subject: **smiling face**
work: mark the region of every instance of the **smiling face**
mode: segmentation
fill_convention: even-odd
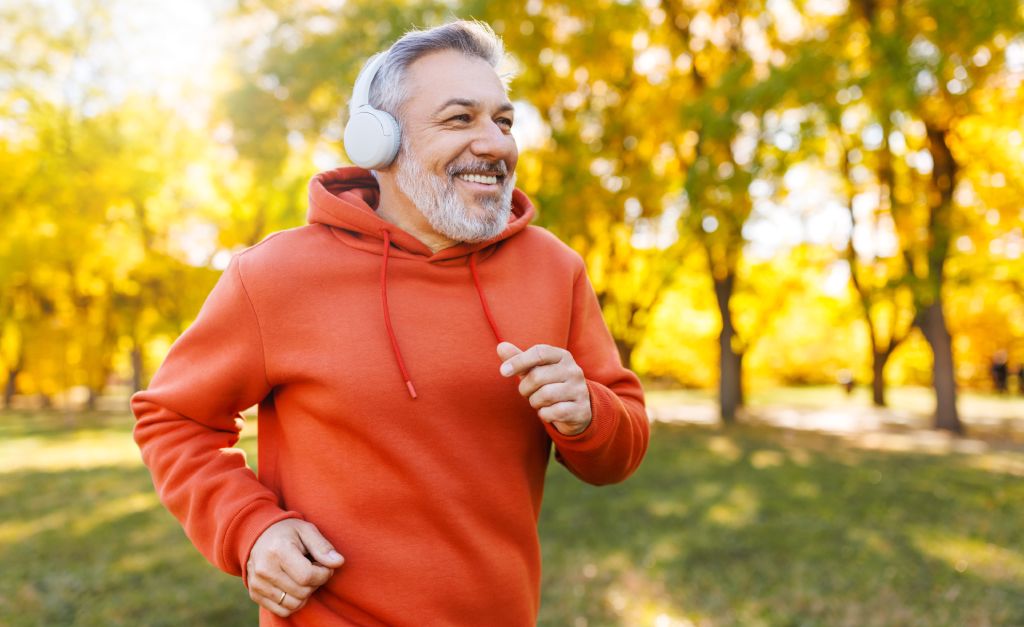
[[[511,130],[514,113],[503,86],[493,68],[486,61],[450,50],[428,54],[414,62],[407,68],[406,79],[409,96],[399,112],[402,128],[402,144],[393,168],[398,191],[419,211],[436,234],[455,242],[477,242],[493,238],[505,228],[510,211],[518,152]]]

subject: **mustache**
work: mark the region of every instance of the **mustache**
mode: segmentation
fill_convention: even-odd
[[[479,160],[465,163],[449,165],[445,172],[452,178],[461,174],[470,173],[505,177],[508,173],[507,167],[505,162],[501,160],[493,161]]]

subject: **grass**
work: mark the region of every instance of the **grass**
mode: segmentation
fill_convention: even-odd
[[[849,450],[826,436],[749,428],[726,432],[709,428],[657,425],[648,459],[631,482],[594,492],[554,474],[546,496],[544,522],[546,580],[552,583],[566,577],[573,583],[546,597],[542,611],[545,624],[571,624],[579,615],[592,624],[650,625],[680,623],[742,625],[1003,625],[1024,624],[1024,535],[1019,522],[1024,511],[1024,481],[1018,476],[979,470],[982,455],[931,455]],[[570,531],[581,519],[600,522]]]
[[[62,416],[0,414],[0,565],[0,625],[254,625],[257,615],[238,579],[221,574],[194,551],[175,520],[162,508],[130,435],[131,419],[125,416],[78,418],[76,428],[68,428]],[[245,445],[254,448],[252,438]]]
[[[1024,625],[1024,453],[1018,451],[945,455],[853,449],[828,436],[756,427],[732,429],[656,424],[648,457],[638,473],[625,484],[600,488],[586,487],[555,463],[550,470],[541,523],[544,568],[540,625]],[[221,574],[195,553],[175,521],[159,505],[130,436],[131,419],[120,415],[75,417],[73,428],[57,415],[0,414],[0,625],[253,625],[257,615],[238,579]],[[251,452],[256,444],[250,435],[242,443]]]

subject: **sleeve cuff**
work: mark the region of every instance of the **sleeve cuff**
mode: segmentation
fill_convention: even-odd
[[[238,513],[226,533],[223,552],[223,559],[230,569],[237,564],[238,568],[236,572],[242,577],[243,583],[248,588],[246,566],[250,552],[257,539],[272,525],[283,520],[292,518],[303,519],[302,515],[297,512],[283,510],[271,501],[261,499],[250,504]],[[238,551],[237,555],[232,556],[230,552],[233,547]]]
[[[620,416],[626,413],[621,401],[610,389],[599,383],[588,379],[586,382],[590,398],[592,416],[591,423],[580,434],[570,435],[561,434],[554,426],[549,425],[549,432],[553,442],[560,450],[585,452],[599,448],[611,439],[617,428]]]

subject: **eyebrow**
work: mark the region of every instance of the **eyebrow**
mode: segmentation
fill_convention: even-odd
[[[463,106],[469,108],[479,108],[482,106],[480,101],[463,98],[453,98],[448,100],[444,103],[435,111],[435,115],[441,112],[445,109],[451,106]],[[510,102],[506,101],[498,108],[497,112],[513,111],[515,106]]]

